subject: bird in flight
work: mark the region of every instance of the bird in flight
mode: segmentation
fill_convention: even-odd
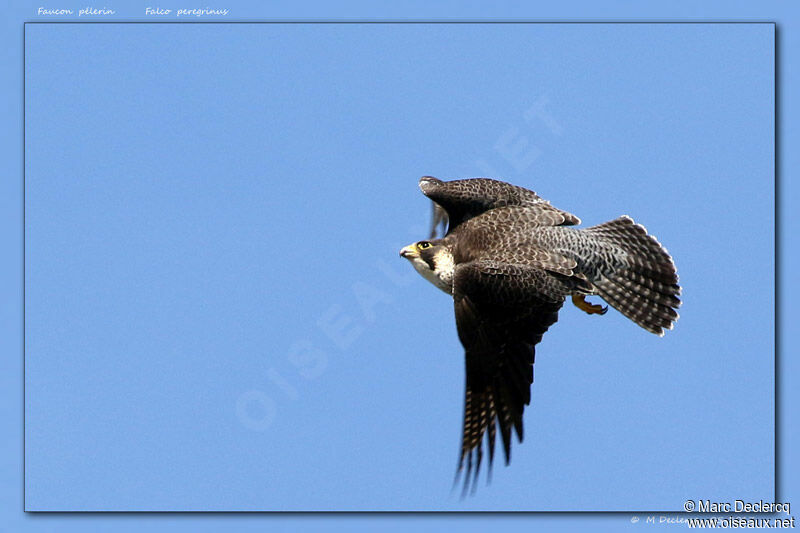
[[[581,223],[578,217],[556,208],[530,190],[493,179],[479,178],[445,181],[426,176],[419,181],[420,190],[433,201],[434,213],[430,238],[402,248],[400,252],[424,278],[453,297],[457,332],[466,354],[466,384],[463,431],[457,475],[466,467],[463,490],[476,483],[483,456],[483,442],[486,435],[489,464],[491,470],[498,426],[507,466],[510,460],[512,430],[523,441],[523,408],[530,403],[535,347],[549,327],[557,321],[559,311],[567,297],[584,313],[602,315],[608,308],[586,302],[586,295],[596,295],[647,331],[663,337],[665,329],[672,329],[678,316],[680,288],[674,262],[665,248],[627,215],[584,230],[572,227]],[[443,238],[436,238],[438,233],[446,228]]]

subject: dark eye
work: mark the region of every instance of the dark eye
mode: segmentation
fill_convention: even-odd
[[[430,242],[424,241],[422,241],[418,243],[418,248],[422,250],[429,248],[432,246]]]

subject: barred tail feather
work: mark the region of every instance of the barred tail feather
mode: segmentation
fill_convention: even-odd
[[[676,310],[681,304],[679,297],[681,290],[674,262],[665,248],[640,225],[635,223],[630,217],[625,216],[593,227],[586,230],[621,252],[622,261],[601,270],[596,278],[591,280],[598,294],[613,307],[647,331],[663,336],[665,329],[672,329],[679,316]]]

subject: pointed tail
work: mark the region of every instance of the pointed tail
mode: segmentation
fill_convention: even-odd
[[[616,219],[585,230],[615,251],[615,262],[604,268],[591,281],[600,296],[621,313],[645,329],[660,336],[664,336],[664,329],[672,329],[678,317],[676,310],[682,304],[678,296],[681,292],[674,262],[665,248],[640,225],[626,215]]]

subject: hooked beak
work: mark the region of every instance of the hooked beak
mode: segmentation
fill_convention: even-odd
[[[408,245],[400,250],[400,256],[409,259],[417,256],[418,254],[415,245]]]

